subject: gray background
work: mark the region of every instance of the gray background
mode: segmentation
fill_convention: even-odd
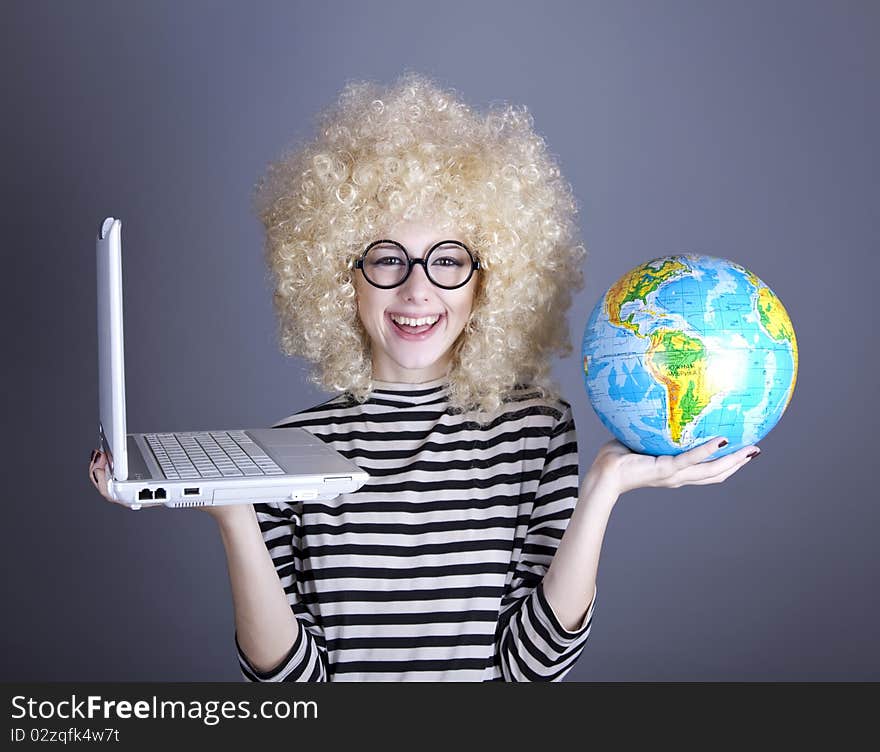
[[[7,321],[7,484],[2,512],[4,585],[2,680],[240,680],[233,647],[233,612],[222,544],[212,519],[197,510],[128,511],[101,500],[87,481],[87,462],[96,434],[95,233],[105,215],[124,219],[127,386],[131,431],[263,426],[330,396],[306,385],[304,363],[280,355],[259,226],[249,204],[253,183],[284,146],[310,133],[312,112],[332,101],[347,78],[393,79],[406,67],[429,74],[479,108],[499,99],[528,105],[580,201],[587,283],[570,313],[573,355],[554,365],[577,421],[582,474],[608,436],[585,399],[579,361],[581,329],[596,298],[629,267],[658,255],[687,250],[732,258],[754,271],[779,295],[795,323],[801,368],[793,400],[779,425],[761,442],[763,456],[720,485],[634,491],[621,497],[606,529],[592,637],[569,680],[880,680],[875,436],[876,337],[880,8],[878,2],[461,2],[425,3],[35,2],[6,2],[0,73],[4,89],[3,172]]]

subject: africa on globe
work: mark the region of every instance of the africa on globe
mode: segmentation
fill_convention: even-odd
[[[582,346],[584,379],[589,401],[601,421],[615,437],[633,451],[651,455],[676,455],[719,435],[731,442],[711,457],[715,458],[758,442],[777,424],[791,400],[797,376],[798,350],[792,322],[777,295],[751,271],[730,260],[705,255],[685,254],[656,258],[627,272],[599,299],[586,324]]]

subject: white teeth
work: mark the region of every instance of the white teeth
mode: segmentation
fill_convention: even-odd
[[[412,326],[420,326],[426,324],[434,324],[439,319],[439,315],[437,315],[415,319],[392,314],[391,317],[393,321]]]

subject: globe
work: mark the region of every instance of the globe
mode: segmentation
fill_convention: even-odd
[[[706,255],[687,254],[655,258],[627,272],[600,298],[586,323],[582,345],[584,382],[590,403],[603,425],[631,451],[651,455],[678,455],[716,436],[727,437],[729,444],[709,457],[713,459],[758,442],[777,424],[791,400],[797,376],[798,352],[793,325],[779,298],[755,274],[733,261]]]

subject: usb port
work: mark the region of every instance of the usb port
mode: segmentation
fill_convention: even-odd
[[[183,491],[183,495],[199,495],[200,489],[196,487],[191,487],[187,488],[185,487]]]

